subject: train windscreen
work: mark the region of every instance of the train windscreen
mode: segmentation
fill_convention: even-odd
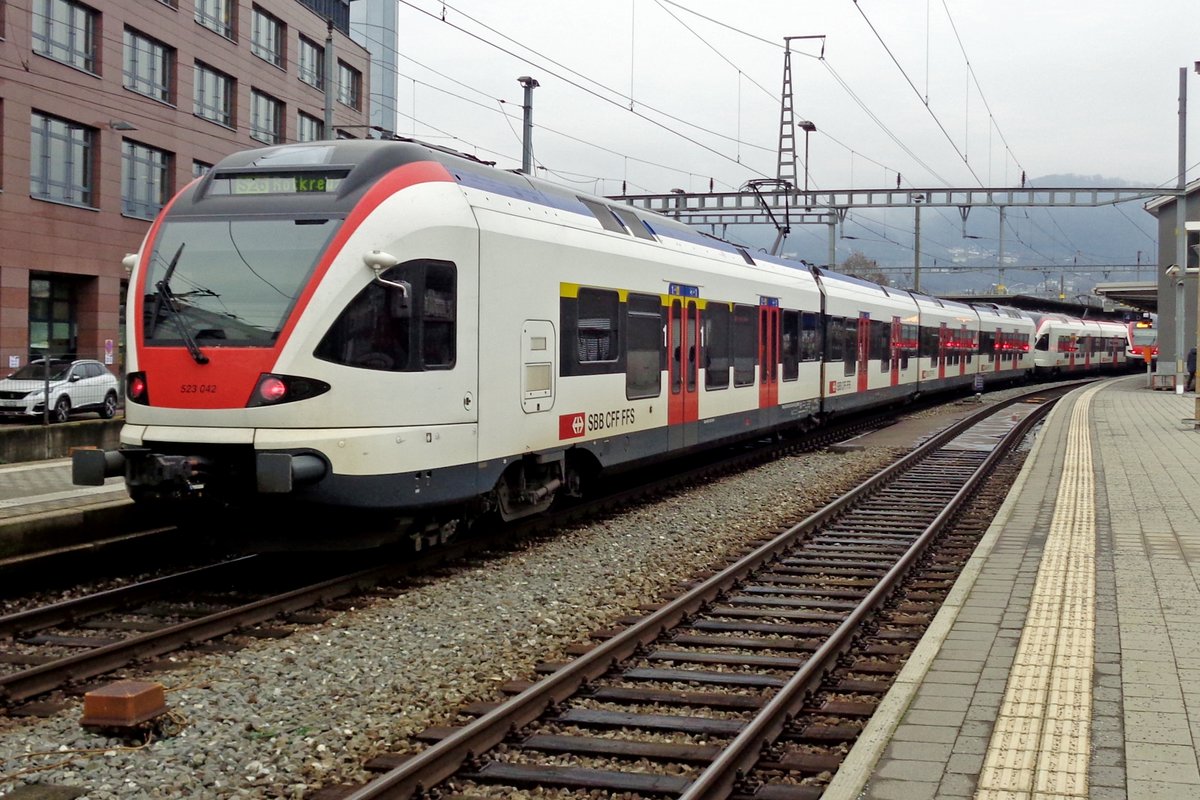
[[[145,283],[143,341],[152,345],[174,345],[192,339],[201,346],[272,347],[284,325],[289,312],[341,220],[333,219],[258,219],[166,220],[157,237]]]

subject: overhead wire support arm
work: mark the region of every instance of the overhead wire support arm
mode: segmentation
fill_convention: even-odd
[[[793,190],[792,184],[785,180],[779,179],[755,179],[747,182],[746,186],[755,194],[777,231],[777,236],[770,252],[773,256],[779,255],[782,248],[783,241],[790,232],[790,206],[788,199]],[[775,185],[778,190],[776,194],[782,194],[784,199],[783,211],[784,217],[782,224],[777,220],[770,206],[766,201],[760,189],[761,185]]]

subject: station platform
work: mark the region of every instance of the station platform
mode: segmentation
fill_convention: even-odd
[[[1016,484],[946,603],[830,785],[822,800],[923,800],[927,798],[972,798],[976,800],[1181,800],[1200,797],[1200,436],[1191,423],[1196,396],[1151,391],[1142,375],[1109,380],[1075,391],[1061,401],[1044,424]]]
[[[73,486],[71,479],[71,459],[50,460],[0,466],[0,523],[23,516],[127,499],[123,478],[108,478],[104,486],[88,487]]]

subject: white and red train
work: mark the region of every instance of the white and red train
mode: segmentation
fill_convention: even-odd
[[[543,511],[559,495],[578,495],[594,476],[745,439],[818,425],[832,414],[907,401],[918,394],[1019,380],[1037,371],[1071,373],[1116,368],[1126,361],[1122,325],[945,301],[749,251],[665,218],[413,142],[346,140],[269,147],[231,155],[179,193],[155,220],[133,262],[128,301],[126,420],[117,451],[81,451],[75,455],[75,482],[89,485],[122,474],[134,500],[316,512],[374,511],[426,531],[487,509],[511,519]]]

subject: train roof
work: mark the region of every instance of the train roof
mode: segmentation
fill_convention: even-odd
[[[233,190],[236,181],[250,182],[264,176],[285,176],[280,194],[272,194],[271,213],[347,213],[380,178],[405,165],[434,162],[441,165],[457,185],[595,218],[605,228],[647,238],[667,238],[698,245],[739,258],[748,266],[771,265],[813,274],[809,264],[753,252],[664,215],[618,203],[519,172],[500,169],[491,162],[415,140],[350,139],[271,146],[236,152],[219,161],[205,176],[186,190],[171,211],[172,216],[262,212],[261,193]],[[319,176],[336,179],[320,191],[287,191],[290,177]],[[842,275],[839,279],[859,281],[878,290],[877,285]]]

